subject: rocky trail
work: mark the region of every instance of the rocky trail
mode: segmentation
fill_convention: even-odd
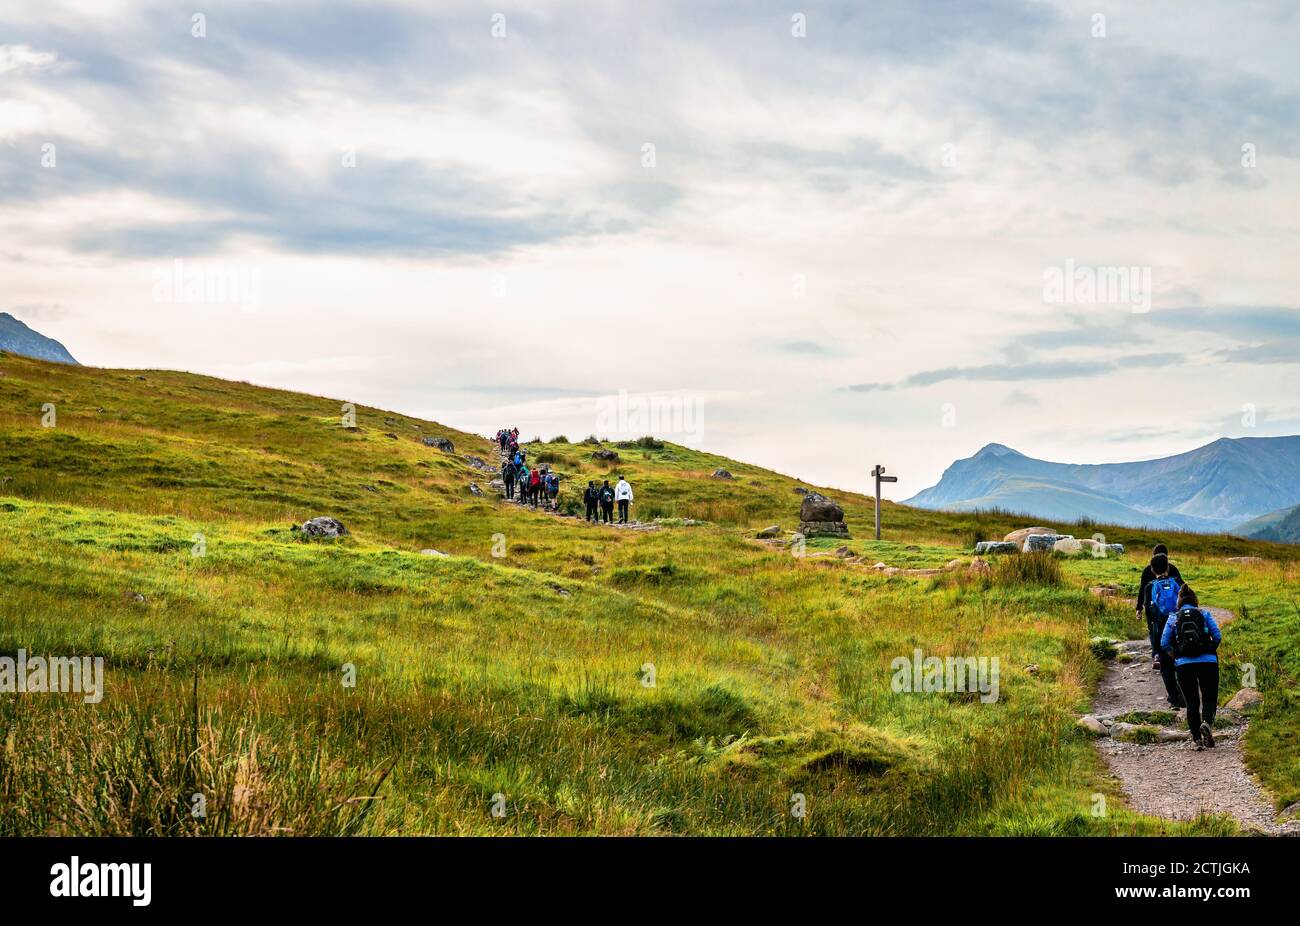
[[[1160,673],[1153,669],[1149,641],[1141,639],[1118,643],[1116,659],[1110,661],[1099,685],[1092,712],[1079,722],[1098,736],[1097,746],[1112,775],[1118,779],[1131,807],[1142,813],[1177,820],[1190,820],[1201,814],[1230,815],[1245,831],[1274,835],[1300,835],[1300,819],[1279,819],[1269,795],[1246,770],[1241,744],[1249,721],[1246,714],[1258,696],[1249,688],[1237,693],[1218,713],[1214,730],[1215,748],[1198,751],[1190,738],[1183,710],[1175,714],[1167,701]],[[1224,609],[1209,608],[1221,627],[1228,625],[1236,615]]]

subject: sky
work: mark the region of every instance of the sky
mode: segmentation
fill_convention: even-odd
[[[1127,461],[1177,453],[1222,437],[1300,434],[1300,7],[1290,0],[1128,4],[962,0],[862,3],[297,2],[0,1],[0,307],[62,343],[85,365],[189,370],[402,411],[482,434],[515,425],[527,436],[662,437],[826,485],[865,491],[876,463],[900,478],[886,496],[903,499],[936,482],[948,464],[994,441],[1042,458],[1072,462]]]

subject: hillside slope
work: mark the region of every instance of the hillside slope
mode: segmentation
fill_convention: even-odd
[[[342,402],[176,372],[101,370],[9,357],[0,360],[0,651],[105,656],[108,692],[98,706],[63,696],[0,699],[0,796],[0,833],[575,833],[850,834],[1228,832],[1222,820],[1170,825],[1126,812],[1074,722],[1100,671],[1089,638],[1137,633],[1129,607],[1087,594],[1096,582],[1136,583],[1138,560],[1066,561],[1063,581],[1039,586],[1015,574],[883,575],[869,563],[938,568],[978,540],[1021,526],[1002,516],[946,514],[888,505],[883,542],[865,539],[872,501],[840,491],[860,565],[830,554],[841,541],[811,540],[806,550],[754,541],[755,527],[798,524],[796,480],[677,445],[620,447],[617,467],[591,460],[591,446],[563,442],[529,447],[563,474],[566,500],[588,479],[625,472],[638,490],[635,515],[658,529],[630,532],[531,511],[470,490],[490,478],[466,457],[494,460],[487,440],[409,416],[357,406],[355,431],[344,426]],[[1256,663],[1270,713],[1256,726],[1265,747],[1294,734],[1296,667],[1283,588],[1294,587],[1296,549],[1227,537],[1171,537],[1185,574],[1250,613],[1232,627],[1224,654]],[[895,692],[891,661],[915,652],[999,658],[999,696],[987,704],[962,692]],[[1260,748],[1255,769],[1284,799],[1296,800],[1297,762],[1286,750]],[[290,526],[316,515],[338,516],[352,532],[342,540],[310,542]],[[1101,820],[1089,811],[1099,789],[1119,808]],[[1111,528],[1111,539],[1146,547],[1152,535]],[[192,818],[187,801],[196,791],[208,795],[208,817]],[[1224,555],[1260,555],[1259,566],[1227,564]],[[452,440],[453,454],[423,444],[424,436]],[[795,792],[808,800],[807,817],[790,813]],[[55,405],[54,427],[43,427],[43,405]]]

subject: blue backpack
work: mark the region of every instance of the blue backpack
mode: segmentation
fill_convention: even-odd
[[[1152,607],[1162,615],[1169,615],[1178,609],[1178,596],[1182,584],[1176,579],[1169,577],[1155,579],[1151,585],[1150,603]]]

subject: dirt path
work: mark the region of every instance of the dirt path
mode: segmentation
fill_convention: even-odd
[[[1215,731],[1216,748],[1196,751],[1182,714],[1169,723],[1159,725],[1159,742],[1139,743],[1113,737],[1126,732],[1124,727],[1114,725],[1115,718],[1136,711],[1170,711],[1160,673],[1153,670],[1149,642],[1142,638],[1119,644],[1120,655],[1128,654],[1129,661],[1115,660],[1108,664],[1094,702],[1092,715],[1110,728],[1111,735],[1098,737],[1097,746],[1112,775],[1119,780],[1132,808],[1145,814],[1180,820],[1194,819],[1199,813],[1231,815],[1244,829],[1271,834],[1300,834],[1300,819],[1279,825],[1271,799],[1245,768],[1240,744],[1248,723],[1244,717],[1221,709]],[[1221,627],[1231,622],[1235,615],[1223,609],[1209,608]]]

